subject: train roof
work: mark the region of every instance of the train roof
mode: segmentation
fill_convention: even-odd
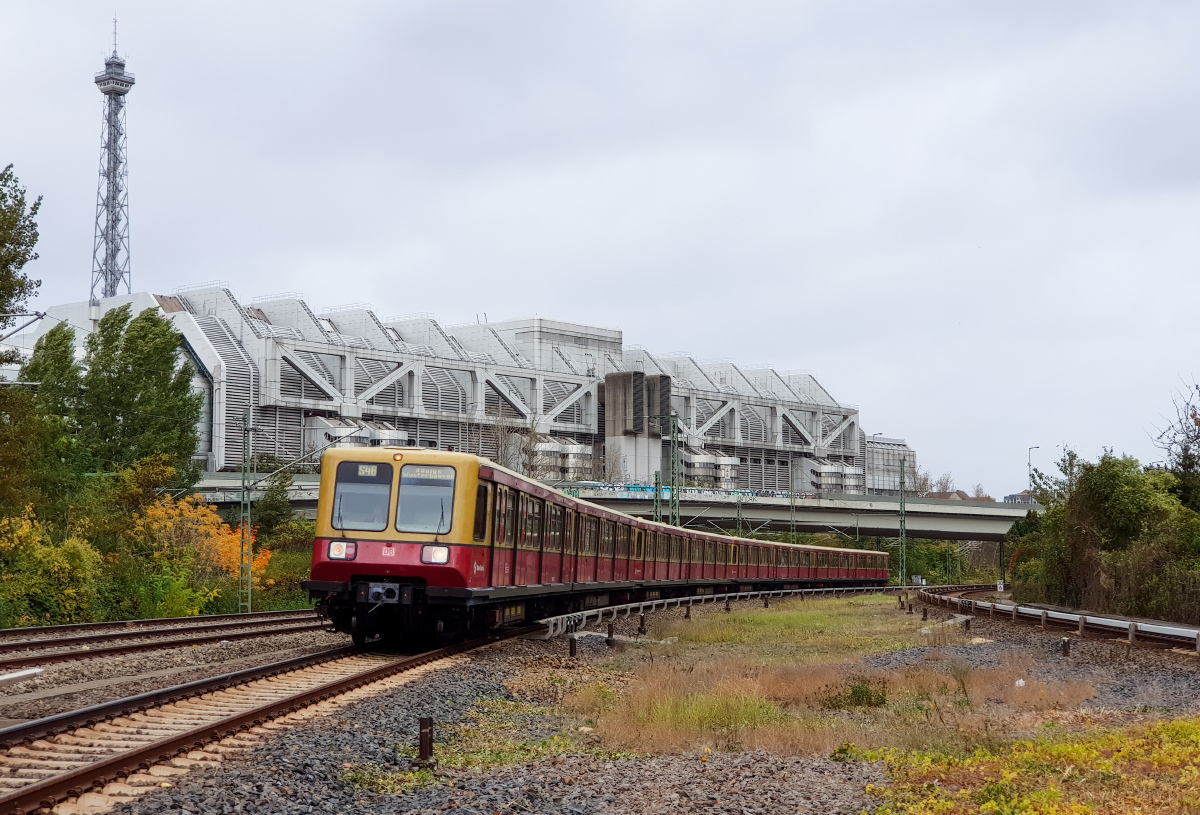
[[[561,497],[567,502],[585,505],[602,513],[622,516],[648,528],[677,533],[682,530],[708,539],[751,544],[844,553],[885,555],[886,553],[860,549],[791,543],[744,538],[701,530],[691,530],[637,517],[593,503],[567,493],[503,466],[485,457],[476,454],[437,450],[433,448],[415,447],[381,446],[372,448],[332,448],[324,454],[336,461],[362,458],[366,453],[389,458],[397,452],[412,451],[434,456],[449,463],[474,463],[505,474],[510,477]]]

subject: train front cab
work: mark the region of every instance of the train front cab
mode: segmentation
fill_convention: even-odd
[[[375,634],[399,637],[411,632],[436,629],[436,622],[426,619],[426,586],[488,586],[492,564],[487,544],[486,514],[482,519],[475,510],[480,488],[477,457],[419,449],[345,448],[328,451],[322,460],[322,477],[310,580],[303,585],[318,602],[318,612],[359,641]],[[457,623],[450,617],[442,623]]]

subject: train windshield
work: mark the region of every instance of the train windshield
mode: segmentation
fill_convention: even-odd
[[[455,471],[453,467],[409,464],[401,467],[396,527],[399,532],[438,534],[448,533],[451,527],[455,480]]]
[[[331,523],[334,529],[357,531],[381,531],[386,529],[390,505],[393,468],[389,463],[340,462],[337,467],[336,482]]]

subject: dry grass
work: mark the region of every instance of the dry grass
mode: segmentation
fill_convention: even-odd
[[[672,621],[659,629],[660,636],[676,636],[679,642],[638,666],[634,679],[619,695],[606,688],[585,688],[566,699],[567,706],[597,722],[597,730],[610,748],[643,752],[675,751],[707,747],[722,749],[769,749],[780,753],[828,753],[847,741],[862,746],[945,750],[968,755],[979,745],[1000,745],[1018,724],[1029,725],[1020,715],[1067,708],[1094,695],[1094,689],[1084,684],[1043,682],[1029,675],[1030,660],[1013,658],[997,668],[977,669],[934,650],[923,663],[903,670],[884,671],[865,667],[862,655],[929,643],[930,639],[958,644],[966,641],[947,625],[922,635],[920,621],[899,612],[888,597],[793,602],[777,609],[708,616],[691,621]]]

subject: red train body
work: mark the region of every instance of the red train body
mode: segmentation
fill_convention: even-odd
[[[445,638],[464,636],[494,627],[581,609],[663,597],[699,595],[777,587],[886,585],[888,578],[887,553],[755,541],[668,526],[625,515],[564,494],[475,456],[417,448],[342,448],[324,454],[311,579],[304,584],[324,617],[359,642],[376,635],[391,639],[439,634]]]

